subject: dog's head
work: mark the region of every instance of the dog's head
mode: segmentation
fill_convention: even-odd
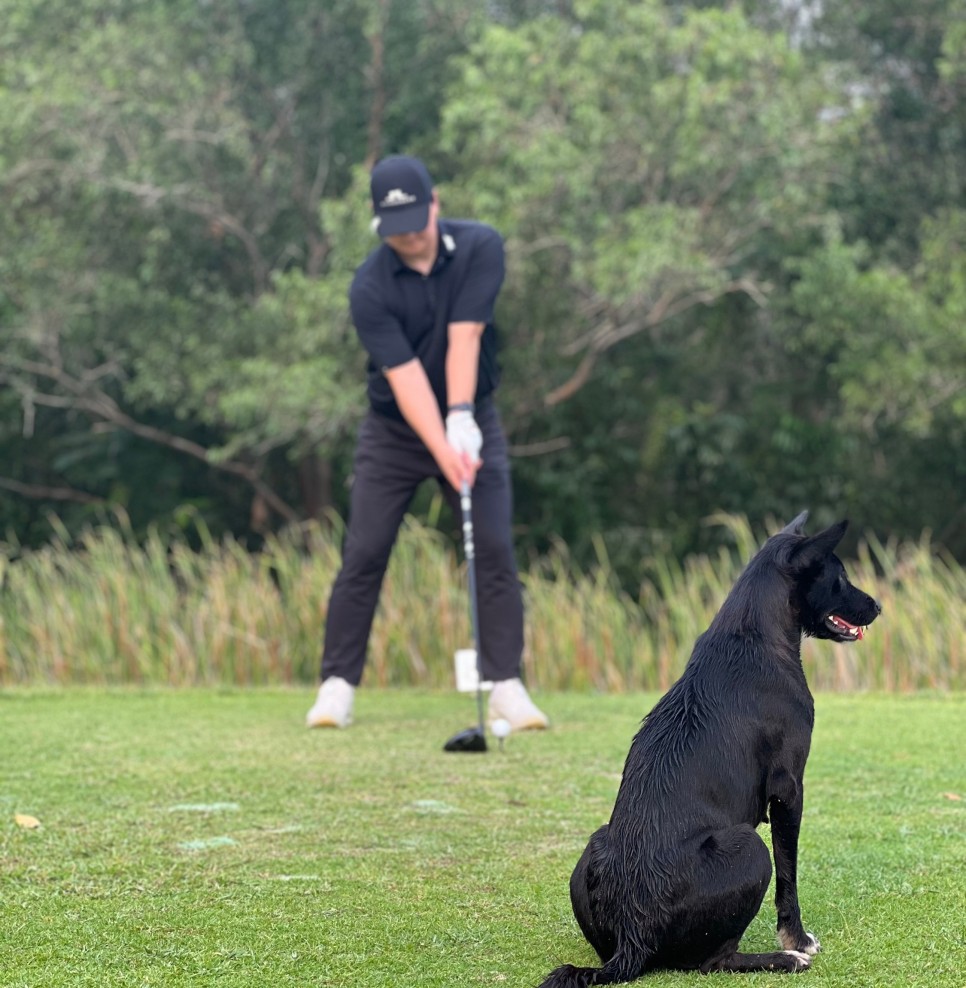
[[[807,512],[803,512],[783,530],[782,534],[798,536],[789,549],[788,564],[794,580],[794,601],[803,633],[809,636],[841,642],[859,641],[864,635],[864,630],[881,612],[881,607],[875,599],[850,582],[843,564],[834,552],[849,525],[844,520],[813,536],[804,535]]]

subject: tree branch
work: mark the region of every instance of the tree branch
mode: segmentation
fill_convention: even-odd
[[[571,444],[570,438],[566,436],[561,436],[539,442],[523,444],[509,444],[508,451],[511,456],[522,458],[540,456],[570,448]]]
[[[710,305],[725,295],[735,293],[746,293],[760,305],[764,305],[765,299],[760,287],[752,279],[742,278],[728,283],[717,289],[699,290],[684,294],[668,288],[641,318],[616,325],[612,319],[606,319],[582,338],[567,345],[562,352],[566,355],[575,355],[584,350],[584,355],[577,368],[568,380],[544,396],[544,405],[550,407],[570,398],[588,381],[598,356],[629,337],[654,328],[661,323],[698,305]]]
[[[254,467],[238,460],[219,461],[211,457],[208,449],[198,443],[137,421],[129,415],[107,394],[98,388],[91,388],[89,382],[79,380],[60,368],[35,361],[21,360],[0,356],[0,364],[54,382],[72,397],[68,400],[64,396],[32,393],[31,398],[35,403],[59,407],[70,407],[148,441],[174,450],[199,460],[213,469],[240,477],[280,516],[291,523],[299,520],[297,513],[267,484],[263,481]]]
[[[366,77],[371,91],[372,99],[367,127],[367,147],[364,161],[367,169],[373,166],[381,153],[384,119],[387,98],[385,88],[385,34],[391,0],[379,0],[377,9],[373,13],[367,36],[372,56],[370,64],[366,68]]]
[[[25,484],[14,479],[0,476],[0,489],[4,489],[25,497],[38,500],[53,500],[66,501],[84,504],[98,504],[105,505],[109,502],[102,498],[70,487],[52,487],[41,485]]]
[[[152,209],[163,201],[168,201],[187,212],[219,224],[241,242],[248,256],[251,267],[255,296],[261,295],[268,286],[268,266],[262,255],[256,238],[236,216],[215,204],[188,197],[190,186],[183,185],[167,188],[144,182],[135,182],[119,178],[109,178],[97,175],[88,175],[91,181],[133,196]]]

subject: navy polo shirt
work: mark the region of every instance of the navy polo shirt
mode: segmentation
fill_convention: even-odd
[[[359,337],[369,357],[367,393],[372,408],[380,414],[403,420],[384,372],[418,358],[422,364],[443,414],[447,406],[445,371],[449,322],[484,322],[475,401],[479,403],[496,388],[500,376],[496,356],[496,333],[493,323],[494,306],[504,278],[504,252],[502,238],[491,226],[473,221],[439,220],[439,251],[433,270],[426,276],[406,266],[386,243],[375,249],[357,269],[349,293],[352,318]]]

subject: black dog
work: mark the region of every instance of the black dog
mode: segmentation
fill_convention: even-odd
[[[560,967],[548,976],[541,988],[574,988],[631,981],[653,968],[697,969],[702,972],[795,971],[808,967],[820,943],[803,928],[797,892],[797,849],[803,802],[803,779],[815,712],[800,660],[802,634],[840,642],[855,641],[882,610],[877,601],[852,585],[834,551],[848,525],[844,521],[811,538],[802,533],[807,511],[764,545],[742,574],[707,631],[698,640],[683,675],[645,719],[632,744],[610,822],[594,834],[571,875],[571,902],[580,928],[603,962],[603,968]],[[768,850],[755,828],[770,817],[775,866],[779,951],[761,954],[738,953],[739,940],[760,908],[773,871]]]

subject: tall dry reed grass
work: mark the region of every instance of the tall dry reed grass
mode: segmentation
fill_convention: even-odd
[[[315,528],[274,539],[257,555],[228,540],[217,542],[203,533],[199,551],[155,533],[139,545],[121,526],[96,529],[70,548],[62,541],[36,552],[0,554],[0,684],[309,684],[316,679],[328,594],[339,565],[340,530]],[[667,688],[680,673],[692,647],[761,540],[740,517],[715,518],[733,534],[734,550],[683,560],[644,560],[642,588],[636,600],[618,587],[602,551],[592,571],[578,571],[562,546],[522,574],[527,605],[526,677],[540,688],[614,691]],[[916,544],[864,542],[850,568],[854,580],[882,600],[884,613],[863,643],[847,646],[806,640],[802,659],[815,690],[953,690],[966,688],[964,612],[966,571],[924,539]],[[464,573],[452,542],[408,518],[393,555],[371,638],[366,683],[379,686],[412,684],[442,688],[452,686],[452,654],[470,640]]]

